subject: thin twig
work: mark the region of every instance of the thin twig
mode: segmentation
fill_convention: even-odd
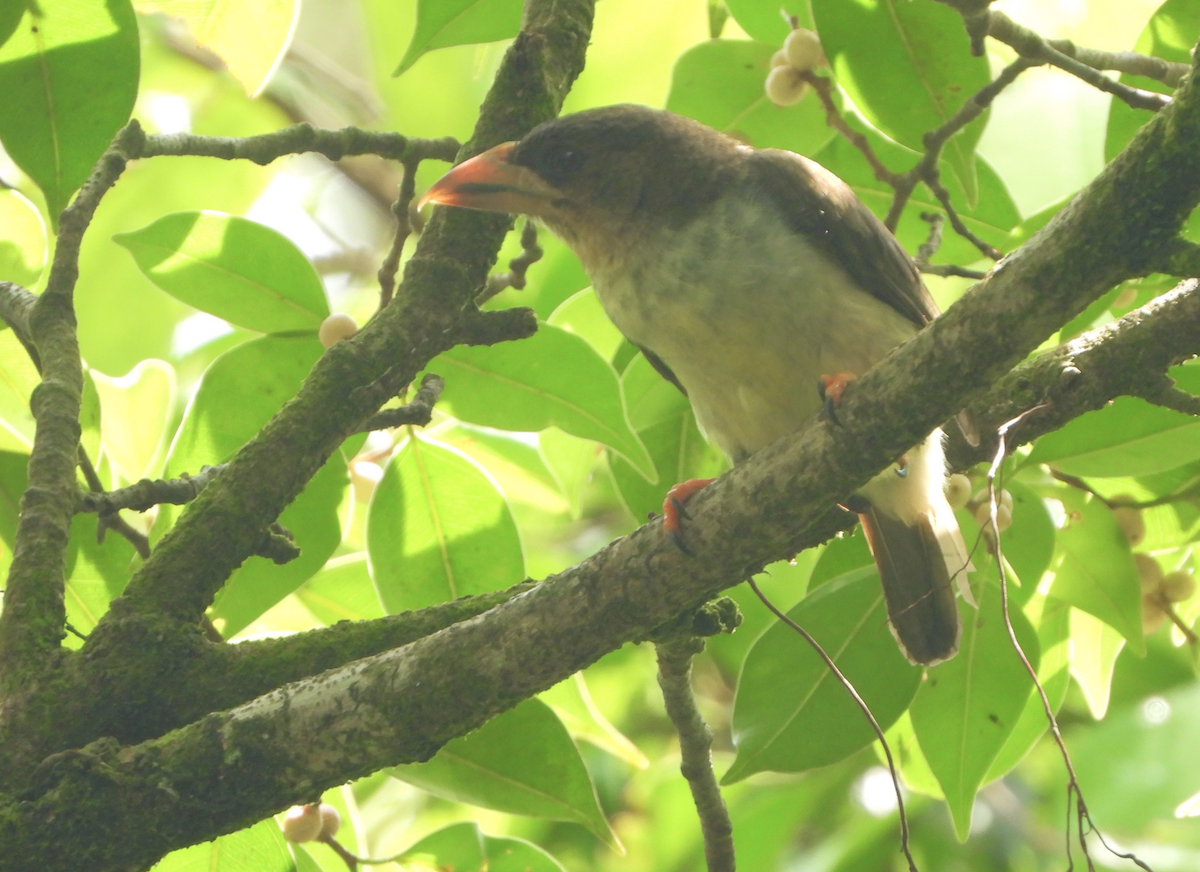
[[[833,83],[827,78],[817,75],[811,71],[803,71],[800,77],[812,87],[822,103],[826,113],[826,124],[844,137],[847,141],[862,153],[870,165],[877,180],[895,188],[903,183],[903,176],[890,170],[875,153],[868,139],[860,132],[853,129],[845,120],[832,98]]]
[[[1074,816],[1078,841],[1089,870],[1095,869],[1085,837],[1091,832],[1095,832],[1101,843],[1110,853],[1133,862],[1147,872],[1153,872],[1147,865],[1131,853],[1118,852],[1108,845],[1093,823],[1081,790],[1052,705],[1045,690],[1018,639],[1010,616],[1007,578],[997,517],[997,480],[1007,454],[1006,442],[1008,433],[1019,425],[1023,419],[1043,408],[1045,404],[1038,404],[998,427],[998,445],[987,475],[989,506],[989,524],[1000,583],[1002,611],[1010,642],[1032,680],[1043,706],[1050,730],[1059,749],[1068,776],[1067,795],[1068,804],[1067,839],[1067,858],[1072,869],[1073,863],[1070,835],[1072,819],[1072,798],[1074,798]]]
[[[814,637],[777,607],[764,595],[753,578],[749,578],[748,585],[770,611],[780,620],[803,637],[821,658],[827,667],[835,676],[858,706],[871,726],[883,748],[892,780],[897,801],[901,828],[901,849],[907,861],[910,872],[918,872],[916,864],[909,847],[909,827],[898,775],[891,750],[883,732],[870,709],[849,680]]]
[[[1200,397],[1194,395],[1171,385],[1164,386],[1160,391],[1149,391],[1137,394],[1139,397],[1153,404],[1191,416],[1200,416]]]
[[[164,504],[183,505],[196,498],[203,489],[225,468],[223,463],[213,466],[204,466],[198,474],[191,476],[186,473],[175,479],[163,480],[143,479],[133,485],[109,492],[88,493],[82,496],[78,511],[104,514],[123,509],[143,512],[156,505]]]
[[[395,280],[404,245],[413,229],[410,219],[410,208],[415,195],[415,177],[420,160],[407,160],[403,164],[403,175],[397,199],[392,205],[391,210],[396,221],[396,228],[391,246],[378,271],[378,279],[380,286],[379,310],[385,308],[391,301],[395,288]]]
[[[690,788],[701,826],[708,872],[733,872],[736,866],[731,822],[712,767],[711,750],[713,734],[696,705],[691,686],[691,666],[693,657],[704,649],[704,640],[697,636],[681,636],[657,644],[658,682],[662,690],[667,713],[676,729],[680,740],[681,762],[680,769]]]
[[[544,253],[538,242],[536,225],[527,219],[521,235],[522,252],[509,262],[509,271],[491,276],[484,288],[476,298],[476,305],[481,305],[508,287],[522,291],[526,285],[526,274],[528,267],[540,259]]]
[[[417,393],[410,402],[400,407],[383,410],[373,415],[358,428],[357,432],[368,432],[409,425],[414,426],[425,426],[430,422],[433,408],[439,399],[444,386],[444,380],[436,374],[428,373],[424,377]]]

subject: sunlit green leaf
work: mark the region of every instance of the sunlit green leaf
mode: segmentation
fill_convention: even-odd
[[[90,374],[99,394],[103,415],[101,421],[101,440],[104,451],[119,474],[128,482],[132,483],[157,471],[166,448],[167,429],[175,402],[175,373],[170,364],[159,360],[145,360],[123,377],[111,378],[93,369]]]
[[[999,588],[990,584],[977,584],[975,592],[979,610],[960,602],[964,625],[961,644],[957,656],[930,669],[911,704],[910,715],[922,751],[943,790],[960,842],[966,838],[976,791],[1020,719],[1034,684],[1011,643],[1002,613]],[[1009,615],[1024,653],[1036,670],[1039,662],[1038,637],[1022,611],[1010,608]]]
[[[1156,11],[1137,40],[1134,51],[1185,65],[1192,64],[1191,51],[1200,33],[1200,0],[1167,0]],[[1122,100],[1113,100],[1109,111],[1107,133],[1105,141],[1105,159],[1110,160],[1126,146],[1140,127],[1152,119],[1155,114],[1148,110],[1132,108]],[[1140,89],[1169,94],[1173,90],[1157,80],[1122,73],[1120,82]]]
[[[520,27],[522,6],[521,0],[419,0],[417,7],[417,26],[405,54],[393,75],[399,76],[412,66],[424,53],[433,49],[465,44],[488,42],[515,37]]]
[[[4,93],[5,108],[0,114],[0,139],[10,157],[43,190],[53,220],[86,178],[118,129],[128,120],[137,94],[140,56],[137,22],[129,0],[83,3],[72,0],[39,0],[25,5],[25,13],[10,38],[0,48],[0,93]]]
[[[330,560],[296,591],[296,596],[316,617],[327,625],[331,625],[341,620],[363,620],[382,617],[384,613],[371,580],[365,552],[357,552]]]
[[[159,12],[184,18],[198,44],[217,54],[250,97],[259,96],[282,60],[290,44],[300,11],[300,0],[244,0],[235,4],[214,0],[134,0],[139,12]]]
[[[606,359],[611,360],[623,337],[604,312],[594,291],[590,288],[584,288],[561,303],[547,319],[547,323],[585,338],[600,355]]]
[[[780,47],[783,43],[790,29],[784,13],[797,17],[800,25],[811,29],[813,25],[808,3],[804,0],[726,0],[726,5],[737,23],[754,39]]]
[[[855,702],[810,645],[790,627],[780,622],[771,627],[750,650],[738,683],[732,729],[739,756],[722,779],[730,784],[760,770],[799,771],[833,763],[868,745],[876,736]],[[814,636],[858,691],[884,730],[907,708],[920,683],[921,671],[905,661],[888,627],[886,609],[875,568],[863,567],[821,586],[790,611],[788,616]]]
[[[391,460],[375,490],[369,512],[367,528],[367,547],[372,577],[386,610],[393,613],[448,601],[464,595],[500,590],[524,579],[524,563],[519,536],[509,506],[489,475],[467,456],[443,444],[413,436]]]
[[[654,478],[652,462],[626,417],[620,383],[611,365],[598,354],[584,338],[544,323],[531,339],[481,347],[459,346],[437,357],[429,364],[428,371],[443,375],[447,384],[439,407],[468,422],[515,431],[535,431],[553,425],[573,435],[598,441],[620,452],[648,478]]]
[[[395,776],[445,798],[512,813],[575,821],[609,844],[618,844],[599,806],[586,768],[565,728],[546,704],[531,698],[464,737],[449,742],[427,763],[401,765],[390,770]]]
[[[260,872],[292,872],[295,868],[279,825],[271,818],[249,827],[213,840],[171,853],[153,867],[152,872]]]
[[[764,83],[771,66],[771,58],[778,46],[743,40],[717,39],[698,44],[680,56],[674,69],[666,108],[695,119],[758,148],[781,148],[812,156],[836,134],[826,123],[824,108],[815,94],[810,93],[797,104],[787,107],[777,106],[766,97]]]
[[[11,330],[0,331],[0,451],[12,451],[28,453],[32,447],[35,425],[29,402],[33,389],[40,383],[40,377],[27,352]]]
[[[1104,408],[1089,412],[1073,420],[1062,428],[1039,439],[1029,457],[1030,463],[1047,463],[1067,473],[1082,476],[1136,476],[1159,472],[1200,458],[1200,422],[1194,417],[1155,405],[1135,397],[1121,396]]]
[[[1107,712],[1115,663],[1126,641],[1117,630],[1083,611],[1076,609],[1071,611],[1070,628],[1072,649],[1071,672],[1080,685],[1092,716],[1098,720],[1104,717]]]
[[[329,312],[321,282],[309,261],[286,237],[272,229],[241,217],[212,212],[180,212],[166,215],[138,231],[114,235],[114,240],[128,249],[144,274],[163,290],[185,303],[248,329],[271,333],[306,330],[315,331]]]
[[[444,869],[456,872],[563,872],[563,867],[552,857],[536,845],[521,839],[484,835],[475,822],[463,822],[445,827],[430,834],[405,851],[397,860],[407,869]]]
[[[986,57],[973,57],[961,14],[946,5],[929,0],[812,0],[812,9],[822,44],[839,83],[875,127],[909,148],[924,151],[923,135],[945,124],[968,98],[991,81]],[[974,149],[986,123],[987,111],[948,140],[944,153],[963,186],[968,206],[979,200],[974,167]]]
[[[18,191],[0,189],[0,281],[10,281],[28,288],[33,288],[41,275],[46,262],[47,246],[45,226],[40,214],[34,205]]]
[[[70,540],[66,560],[66,582],[64,597],[68,620],[74,629],[85,635],[90,632],[107,609],[111,600],[122,592],[135,567],[136,554],[132,545],[123,537],[110,532],[101,543],[97,536],[97,518],[96,514],[80,513],[72,519]],[[71,634],[66,642],[71,648],[81,644],[81,640]]]
[[[539,450],[544,463],[554,476],[569,506],[572,517],[581,517],[583,492],[599,457],[602,449],[593,442],[572,436],[552,427],[544,430],[539,434]]]
[[[1090,498],[1078,491],[1067,491],[1061,497],[1068,512],[1068,523],[1058,534],[1058,550],[1053,567],[1055,575],[1050,594],[1093,615],[1120,632],[1139,654],[1145,651],[1141,622],[1141,591],[1137,570],[1126,538],[1110,509],[1100,500]]]

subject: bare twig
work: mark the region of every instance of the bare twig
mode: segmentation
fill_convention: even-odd
[[[224,463],[213,466],[205,466],[196,476],[190,476],[186,473],[175,479],[165,480],[154,480],[144,479],[128,487],[109,492],[89,493],[82,496],[78,511],[86,512],[109,513],[124,509],[142,512],[156,505],[163,504],[182,505],[192,501],[224,468]]]
[[[294,539],[290,531],[277,522],[270,525],[255,553],[258,556],[264,557],[279,565],[285,564],[299,557],[301,552],[299,547],[295,545]]]
[[[440,376],[430,373],[425,375],[417,393],[409,403],[396,408],[383,410],[372,416],[363,423],[357,432],[368,432],[407,425],[426,426],[431,419],[433,407],[437,402],[444,387],[444,381]]]
[[[914,260],[921,273],[943,276],[955,276],[979,280],[986,276],[985,272],[965,268],[950,264],[940,265],[929,264],[929,259],[935,254],[940,247],[942,239],[942,227],[945,219],[940,214],[925,212],[919,217],[930,224],[930,231],[926,241],[920,247]]]
[[[700,822],[708,872],[733,872],[736,867],[731,822],[713,770],[711,756],[712,732],[698,710],[691,686],[691,659],[705,648],[703,639],[696,636],[679,636],[657,644],[658,682],[662,690],[667,712],[679,735],[681,755],[681,771],[689,785]]]
[[[876,179],[894,188],[902,184],[902,174],[896,173],[889,169],[876,154],[865,136],[851,127],[845,120],[832,98],[833,85],[829,79],[817,75],[811,71],[803,71],[800,77],[811,85],[822,103],[826,113],[826,122],[864,155],[871,167]]]
[[[1140,398],[1156,405],[1193,416],[1200,416],[1200,397],[1186,392],[1170,384],[1166,384],[1160,390],[1141,392],[1137,394]],[[1169,377],[1164,380],[1170,382]]]
[[[891,750],[883,732],[870,709],[849,680],[817,641],[808,632],[776,606],[764,595],[752,577],[748,581],[749,586],[764,604],[777,618],[803,637],[824,662],[826,666],[839,681],[858,706],[871,726],[883,749],[891,776],[897,801],[901,831],[901,849],[907,861],[910,872],[918,872],[916,864],[909,847],[909,827],[899,780]]]
[[[1031,678],[1042,703],[1051,733],[1059,749],[1069,779],[1067,784],[1068,816],[1066,831],[1067,841],[1067,856],[1071,869],[1073,864],[1070,834],[1072,822],[1072,804],[1078,841],[1089,870],[1095,869],[1087,843],[1087,835],[1093,831],[1107,850],[1114,855],[1131,861],[1147,872],[1151,872],[1150,868],[1133,854],[1119,852],[1110,847],[1095,827],[1082,794],[1070,756],[1061,733],[1053,707],[1032,665],[1019,642],[1010,615],[1007,578],[997,517],[997,480],[1007,453],[1007,436],[1026,417],[1043,408],[1040,403],[998,427],[998,446],[987,475],[989,506],[989,527],[1000,581],[1002,612],[1010,642]]]
[[[491,276],[484,288],[476,298],[476,304],[481,305],[508,287],[522,291],[526,285],[526,272],[528,267],[540,259],[544,253],[538,242],[536,225],[527,219],[521,235],[522,253],[511,260],[509,264],[509,271]]]
[[[379,310],[385,308],[391,301],[395,287],[395,279],[402,253],[403,247],[413,229],[410,219],[410,210],[415,194],[415,177],[420,161],[416,159],[403,162],[404,172],[397,199],[392,205],[391,210],[396,221],[396,228],[391,247],[380,267],[378,273],[380,288]]]

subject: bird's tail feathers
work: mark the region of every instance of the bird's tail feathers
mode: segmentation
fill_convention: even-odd
[[[965,576],[965,570],[955,572],[967,564],[965,546],[955,524],[947,527],[935,512],[902,522],[870,505],[860,517],[881,578],[891,629],[907,658],[915,664],[934,665],[952,657],[957,651],[961,635],[961,623],[955,598],[953,574]]]

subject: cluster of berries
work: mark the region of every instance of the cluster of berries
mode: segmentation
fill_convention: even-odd
[[[772,102],[780,106],[788,106],[799,102],[807,93],[809,86],[803,75],[815,67],[827,63],[818,35],[814,31],[797,27],[790,32],[782,49],[776,52],[771,61],[771,69],[765,81],[765,94]]]
[[[973,494],[971,481],[965,474],[957,473],[948,477],[945,489],[947,500],[953,509],[968,508],[986,537],[991,537],[990,512],[990,503],[987,490],[983,489]],[[1013,498],[1010,492],[1002,489],[997,496],[996,520],[998,531],[1003,532],[1009,528],[1012,522]]]

